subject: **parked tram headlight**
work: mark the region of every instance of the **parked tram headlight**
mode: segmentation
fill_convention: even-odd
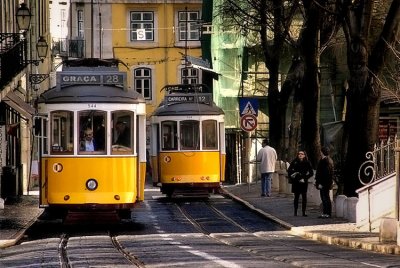
[[[98,186],[98,182],[94,179],[92,178],[88,180],[87,179],[86,185],[87,189],[91,191],[92,191],[96,190]]]

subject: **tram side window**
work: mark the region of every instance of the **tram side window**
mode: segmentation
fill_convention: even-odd
[[[173,121],[166,121],[162,122],[162,150],[177,150],[178,146],[177,139],[177,122]]]
[[[134,140],[133,136],[134,126],[134,119],[135,117],[133,112],[129,111],[120,111],[116,112],[113,112],[112,115],[113,131],[112,129],[112,150],[113,154],[129,154],[134,152]]]
[[[73,112],[69,111],[56,111],[51,113],[51,154],[58,154],[60,153],[65,154],[73,154],[74,149],[73,145],[74,135],[73,127],[74,125],[73,116]]]
[[[202,137],[203,149],[209,150],[212,149],[217,149],[218,147],[217,122],[214,120],[206,120],[202,122]]]
[[[87,110],[85,111],[81,111],[78,113],[79,121],[79,149],[80,153],[93,152],[101,153],[105,153],[106,139],[105,123],[106,121],[106,112],[102,111],[94,110]]]
[[[200,149],[199,145],[200,143],[199,130],[199,121],[188,120],[186,121],[182,121],[180,124],[180,135],[181,149],[184,150],[198,150]]]

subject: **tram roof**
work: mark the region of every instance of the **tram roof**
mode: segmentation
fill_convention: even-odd
[[[224,114],[223,110],[214,103],[210,104],[198,103],[177,103],[166,105],[163,101],[158,108],[154,111],[153,116],[158,116],[181,115],[219,115]]]
[[[85,85],[72,85],[70,86],[64,87],[61,89],[57,87],[52,88],[41,94],[38,100],[40,104],[41,103],[85,103],[89,102],[108,103],[145,103],[143,96],[137,92],[132,90],[125,90],[121,87],[113,86]]]

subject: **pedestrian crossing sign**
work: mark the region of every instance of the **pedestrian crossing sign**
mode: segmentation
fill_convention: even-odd
[[[256,116],[258,115],[258,99],[254,98],[239,98],[239,101],[240,115],[246,115],[250,114]]]

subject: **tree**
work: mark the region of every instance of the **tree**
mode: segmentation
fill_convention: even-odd
[[[346,39],[347,47],[347,61],[350,74],[348,82],[349,86],[347,93],[347,105],[345,125],[345,132],[347,143],[347,151],[344,169],[344,194],[351,196],[356,196],[356,191],[361,185],[358,179],[358,170],[360,166],[365,159],[366,152],[371,151],[378,138],[378,131],[381,89],[377,78],[381,76],[383,67],[390,50],[388,44],[392,44],[398,36],[399,23],[400,17],[400,1],[393,0],[391,4],[380,33],[375,41],[372,35],[372,24],[373,12],[383,3],[371,0],[360,0],[356,1],[346,0],[338,0],[339,12],[338,18],[342,18],[341,20]]]
[[[288,42],[292,42],[290,27],[297,9],[298,11],[299,6],[297,1],[291,1],[277,0],[269,1],[265,0],[261,1],[257,0],[224,0],[217,8],[217,14],[222,17],[225,25],[237,28],[247,36],[257,32],[259,42],[264,58],[263,60],[269,72],[268,89],[269,132],[269,136],[271,141],[271,145],[276,148],[281,159],[285,151],[284,144],[284,137],[286,126],[285,115],[288,97],[292,88],[286,86],[279,92],[279,79],[283,50]],[[282,100],[281,96],[285,96]]]
[[[301,92],[303,103],[302,131],[301,140],[304,144],[304,148],[308,153],[310,161],[316,166],[317,163],[320,157],[320,139],[319,134],[320,130],[319,117],[319,100],[320,82],[318,60],[319,62],[319,35],[321,24],[321,19],[322,11],[316,3],[318,1],[308,0],[303,0],[304,10],[305,12],[303,29],[299,39],[299,49],[304,62],[304,75],[301,88]]]
[[[319,160],[320,154],[319,119],[319,93],[320,87],[319,83],[318,68],[321,44],[330,40],[325,38],[338,30],[329,23],[322,23],[322,18],[329,22],[331,17],[325,10],[330,4],[325,1],[305,0],[301,2],[276,0],[271,1],[247,0],[225,0],[219,9],[218,14],[224,17],[224,22],[240,28],[242,32],[254,32],[258,33],[261,48],[263,52],[265,64],[269,72],[268,90],[269,134],[272,146],[276,147],[280,159],[291,160],[299,146],[298,133],[301,132],[301,146],[309,152],[309,156],[314,165]],[[290,47],[293,54],[291,67],[280,91],[279,89],[279,76],[281,69],[282,50],[285,46]],[[290,126],[289,148],[285,148],[285,133],[287,128],[286,115],[289,98],[294,91],[293,117]],[[300,24],[293,25],[296,15],[298,20],[304,21],[302,28]]]

